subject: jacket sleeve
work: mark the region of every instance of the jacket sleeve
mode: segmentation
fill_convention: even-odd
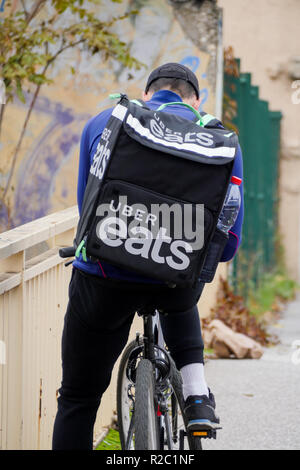
[[[85,126],[82,132],[80,143],[79,164],[78,172],[77,191],[77,199],[79,214],[81,213],[81,209],[83,200],[84,193],[88,178],[90,166],[89,147],[89,129],[90,121],[88,121]]]
[[[225,262],[230,261],[235,255],[242,241],[242,229],[244,214],[244,207],[243,184],[243,164],[242,151],[239,145],[232,172],[232,176],[236,176],[242,179],[242,183],[239,187],[241,195],[241,205],[238,216],[235,223],[229,232],[229,238],[224,250],[220,261]]]
[[[105,110],[96,116],[90,119],[86,124],[82,132],[80,143],[79,166],[78,172],[77,193],[77,201],[80,215],[81,211],[82,205],[85,190],[87,183],[91,164],[103,131],[112,111],[112,108],[109,109]]]

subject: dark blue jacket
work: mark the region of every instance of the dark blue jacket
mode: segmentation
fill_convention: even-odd
[[[102,112],[89,120],[85,126],[81,137],[77,196],[79,212],[81,212],[82,202],[91,164],[102,133],[112,112],[113,107]],[[73,266],[92,274],[96,275],[134,281],[159,282],[141,276],[101,261],[96,263],[88,262],[84,262],[81,257],[73,262]],[[231,260],[234,256],[241,242],[242,225],[244,209],[243,202],[243,183],[240,187],[241,192],[242,202],[241,208],[235,224],[229,232],[229,239],[223,253],[221,261],[225,262]],[[161,105],[167,102],[183,101],[176,93],[166,90],[162,90],[155,93],[150,101],[147,101],[147,106],[152,109],[156,109]],[[165,108],[165,112],[173,113],[188,119],[194,120],[194,114],[188,109],[181,106],[171,106]],[[243,179],[243,166],[241,149],[239,148],[238,153],[235,160],[232,174]]]

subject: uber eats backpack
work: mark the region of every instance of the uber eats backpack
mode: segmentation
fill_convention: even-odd
[[[114,108],[97,148],[90,170],[75,240],[76,256],[82,255],[84,260],[102,260],[119,267],[180,287],[193,286],[199,278],[206,283],[211,281],[227,240],[227,235],[219,231],[216,226],[230,180],[234,160],[237,150],[238,141],[235,133],[218,127],[212,117],[204,116],[185,103],[168,103],[155,110],[151,110],[142,102],[128,99],[126,95],[120,95],[120,100]],[[164,107],[173,104],[187,106],[195,113],[197,123],[164,111]]]

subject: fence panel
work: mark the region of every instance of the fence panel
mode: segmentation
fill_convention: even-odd
[[[274,268],[276,261],[277,217],[278,195],[278,175],[280,144],[280,129],[281,113],[276,111],[270,111],[268,102],[259,98],[259,88],[251,84],[251,73],[240,73],[237,77],[225,74],[224,81],[224,92],[237,103],[237,112],[232,123],[237,127],[243,155],[244,169],[244,202],[245,212],[243,228],[243,241],[240,249],[234,261],[233,272],[233,283],[238,291],[246,296],[251,285],[257,285],[263,273]],[[236,60],[239,70],[241,61]]]

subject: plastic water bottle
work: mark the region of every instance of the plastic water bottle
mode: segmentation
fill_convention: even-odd
[[[243,180],[235,176],[231,176],[231,181],[229,185],[225,199],[222,210],[219,216],[217,227],[222,231],[227,234],[230,229],[234,224],[237,218],[239,211],[241,203],[241,197],[239,187],[242,181]]]

